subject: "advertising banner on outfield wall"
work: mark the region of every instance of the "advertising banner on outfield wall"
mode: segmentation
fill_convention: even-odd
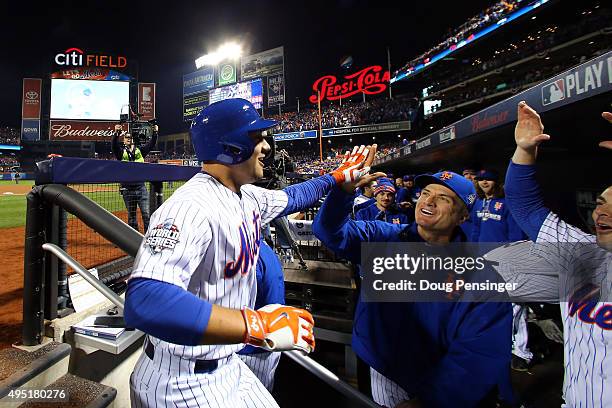
[[[308,131],[292,132],[275,134],[273,137],[275,141],[282,141],[302,139],[309,139],[316,138],[319,133],[315,130],[310,130]]]
[[[209,95],[208,91],[194,94],[184,97],[183,102],[183,121],[188,122],[194,119],[200,112],[204,107],[208,106],[209,102]]]
[[[155,93],[156,87],[156,83],[138,83],[138,112],[141,116],[140,117],[141,120],[151,120],[155,118],[155,99],[156,95]]]
[[[57,141],[93,141],[110,142],[117,122],[103,121],[98,122],[86,121],[51,120],[49,129],[49,139]],[[125,129],[122,134],[126,131]]]
[[[402,122],[397,122],[377,124],[370,125],[354,126],[341,128],[323,129],[323,137],[327,137],[347,135],[371,133],[398,131],[406,131],[411,129],[411,125],[409,121],[400,121]]]
[[[268,107],[274,106],[281,105],[285,103],[285,91],[284,74],[279,74],[277,75],[273,75],[268,77]]]
[[[41,94],[42,80],[38,78],[24,78],[23,81],[22,104],[22,119],[40,119],[41,107]]]
[[[192,73],[187,74],[183,76],[183,97],[194,94],[205,92],[214,87],[214,67],[206,67]]]
[[[241,58],[241,80],[243,81],[249,79],[274,75],[284,73],[284,47],[279,47]]]
[[[40,140],[40,120],[36,119],[22,119],[21,136],[21,141],[36,141]]]

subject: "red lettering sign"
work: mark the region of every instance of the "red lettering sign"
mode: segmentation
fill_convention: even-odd
[[[24,78],[23,81],[22,104],[22,119],[39,119],[41,111],[41,86],[42,80],[35,78]]]
[[[383,71],[382,67],[377,65],[368,67],[350,75],[345,76],[346,81],[340,84],[336,76],[330,75],[324,76],[316,80],[312,86],[314,93],[309,99],[311,103],[319,103],[318,94],[321,101],[326,99],[331,101],[349,97],[361,93],[370,95],[382,93],[386,90],[390,79],[390,75],[389,71]]]
[[[92,141],[99,141],[110,142],[114,132],[114,128],[117,122],[94,122],[72,121],[66,121],[52,120],[50,124],[50,129],[49,140],[69,140]],[[120,136],[122,136],[128,131],[125,124]]]
[[[509,112],[507,111],[503,111],[496,114],[489,116],[486,112],[483,118],[478,115],[474,116],[471,121],[472,128],[472,132],[477,132],[483,130],[500,125],[506,122]]]
[[[125,68],[127,65],[127,61],[125,57],[121,56],[115,56],[92,54],[85,55],[84,51],[78,48],[72,48],[68,49],[62,53],[56,54],[54,61],[57,65],[64,66],[83,66],[109,68]]]

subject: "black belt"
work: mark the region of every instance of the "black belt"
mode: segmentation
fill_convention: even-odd
[[[218,366],[218,360],[195,360],[194,373],[209,373],[214,371]],[[148,340],[145,349],[145,354],[152,360],[154,360],[154,356],[155,352],[154,346]]]

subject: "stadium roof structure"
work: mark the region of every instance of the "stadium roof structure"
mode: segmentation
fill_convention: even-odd
[[[535,11],[537,8],[552,0],[537,0],[524,7],[521,8],[496,22],[494,22],[478,31],[471,34],[465,39],[426,59],[426,62],[422,62],[416,65],[401,69],[397,73],[394,77],[390,79],[390,83],[393,83],[410,78],[439,61],[458,51],[464,47],[472,44],[478,40],[486,36],[505,25],[525,15]]]

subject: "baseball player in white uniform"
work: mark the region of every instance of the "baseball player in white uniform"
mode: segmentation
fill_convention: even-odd
[[[551,137],[543,133],[543,126],[538,114],[523,101],[518,105],[518,120],[515,131],[516,149],[506,176],[506,200],[516,221],[534,242],[512,244],[491,252],[486,258],[499,262],[499,271],[507,280],[519,283],[518,290],[511,294],[523,300],[559,302],[563,318],[565,374],[563,392],[566,407],[612,407],[612,307],[611,299],[612,285],[612,186],[608,186],[597,199],[596,207],[592,214],[596,229],[596,235],[588,234],[562,220],[544,205],[535,176],[535,165],[538,145]],[[612,142],[601,142],[600,146],[612,149]],[[612,114],[607,112],[601,115],[612,123]]]
[[[275,125],[274,121],[262,119],[250,102],[243,99],[230,99],[209,105],[194,120],[191,129],[192,142],[197,156],[203,163],[203,170],[175,192],[152,216],[150,225],[136,257],[126,296],[125,315],[126,323],[147,333],[143,352],[130,379],[132,407],[276,407],[276,403],[267,390],[235,353],[248,344],[272,351],[293,350],[312,351],[315,346],[312,316],[307,311],[283,305],[268,305],[253,311],[256,290],[255,267],[258,258],[261,225],[277,217],[311,206],[337,184],[354,181],[367,173],[376,149],[356,148],[339,169],[327,175],[278,191],[271,191],[249,184],[263,176],[263,159],[271,149],[264,138],[265,130]]]

